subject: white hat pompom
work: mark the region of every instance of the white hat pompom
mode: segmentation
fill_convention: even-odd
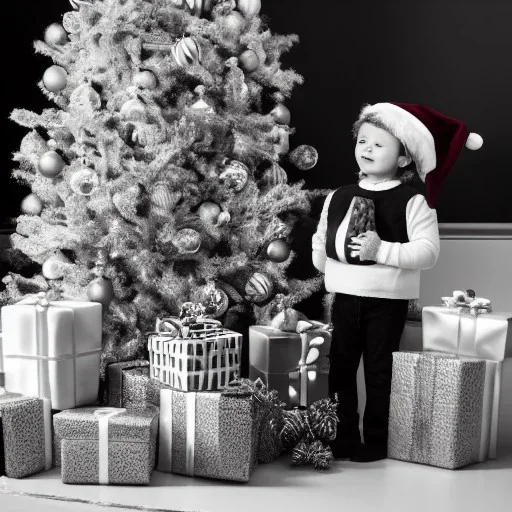
[[[483,144],[483,139],[479,134],[475,133],[470,133],[465,144],[466,147],[471,150],[477,150],[481,148]]]

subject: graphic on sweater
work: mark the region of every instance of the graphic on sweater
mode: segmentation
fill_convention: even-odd
[[[345,256],[347,263],[357,265],[372,265],[377,262],[371,261],[361,261],[359,256],[353,257],[351,255],[351,249],[347,246],[352,243],[350,239],[368,231],[376,231],[375,214],[375,205],[372,199],[365,198],[358,196],[354,196],[354,204],[346,234],[344,245]]]

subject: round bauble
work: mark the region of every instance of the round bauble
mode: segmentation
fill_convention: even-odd
[[[90,111],[100,110],[101,106],[101,97],[95,89],[88,84],[81,84],[71,93],[69,103],[69,110]]]
[[[42,268],[42,272],[43,276],[47,279],[53,280],[62,278],[65,273],[65,267],[67,264],[71,264],[71,261],[59,251],[52,255],[43,263]]]
[[[155,206],[167,212],[169,212],[174,208],[181,197],[181,193],[171,191],[167,182],[157,182],[153,187],[150,194],[150,202]]]
[[[185,228],[178,231],[174,240],[173,239],[173,244],[179,249],[180,253],[185,254],[192,254],[198,252],[200,248],[202,240],[201,241],[201,236],[196,230],[189,228]]]
[[[219,214],[221,213],[221,209],[219,205],[210,201],[206,201],[200,205],[197,212],[200,218],[204,223],[211,224],[215,224],[218,220]]]
[[[46,70],[43,76],[43,83],[46,89],[51,92],[55,93],[61,91],[66,87],[67,83],[67,72],[62,66],[53,65]]]
[[[136,73],[133,78],[133,84],[137,87],[145,89],[154,90],[158,86],[158,81],[154,73],[148,70],[144,70]]]
[[[227,295],[223,289],[216,288],[208,294],[202,301],[201,299],[201,303],[205,308],[205,314],[210,315],[215,318],[220,318],[227,311],[229,304],[229,299]]]
[[[133,121],[145,122],[147,113],[146,106],[143,102],[136,98],[127,101],[121,106],[120,113],[126,120]]]
[[[275,125],[272,129],[270,133],[275,143],[274,146],[276,153],[281,156],[287,154],[289,150],[290,145],[289,140],[289,130],[281,125]]]
[[[49,178],[53,178],[59,175],[62,171],[64,169],[65,163],[61,156],[57,152],[52,150],[47,152],[42,155],[39,161],[38,165],[38,169],[41,174],[45,177]]]
[[[80,32],[80,18],[79,13],[72,11],[64,14],[63,17],[63,26],[65,30],[69,33],[74,34]]]
[[[211,10],[212,6],[214,0],[170,0],[172,4],[176,7],[184,9],[194,15],[199,16],[204,12],[208,12]]]
[[[64,45],[67,41],[67,33],[62,25],[58,23],[53,23],[46,29],[44,37],[46,44],[51,45]]]
[[[286,106],[282,104],[278,104],[270,113],[271,116],[276,123],[280,124],[289,125],[291,119],[291,115],[290,111]]]
[[[279,263],[286,261],[289,257],[290,253],[290,248],[287,243],[283,240],[278,239],[273,241],[268,245],[267,250],[267,255],[270,260],[274,262]]]
[[[240,192],[246,185],[248,180],[249,172],[249,168],[244,164],[235,160],[231,160],[228,164],[224,169],[219,176],[220,181],[225,185],[231,188],[237,192]]]
[[[264,188],[272,188],[280,184],[286,184],[288,180],[286,172],[279,164],[273,163],[271,167],[264,172],[263,176],[261,181]]]
[[[43,208],[43,204],[40,198],[34,194],[29,194],[22,200],[21,205],[21,210],[24,214],[31,215],[39,215]]]
[[[257,54],[252,50],[248,49],[240,55],[239,60],[245,70],[250,73],[254,71],[258,68],[260,64],[260,60]]]
[[[231,216],[229,212],[227,211],[222,211],[219,215],[217,219],[217,224],[220,225],[224,225],[230,222],[231,220]]]
[[[104,309],[108,308],[114,297],[114,292],[113,285],[111,280],[104,277],[98,277],[89,283],[87,290],[87,294],[89,301],[101,303]]]
[[[273,292],[273,285],[269,278],[265,275],[256,271],[251,277],[247,283],[245,287],[245,292],[248,300],[258,303],[258,302],[262,302],[270,298]]]
[[[193,37],[183,37],[174,44],[172,48],[172,54],[176,63],[180,66],[187,66],[201,63],[202,54],[201,47]]]
[[[87,168],[83,168],[83,169],[76,171],[72,176],[70,180],[70,188],[77,194],[83,196],[88,196],[92,195],[97,188],[99,184],[99,178],[97,174],[94,170]]]
[[[237,0],[237,9],[247,18],[251,18],[254,16],[258,15],[261,9],[261,0]]]
[[[226,32],[231,36],[237,37],[242,31],[246,23],[245,19],[240,13],[236,11],[232,11],[231,13],[226,16],[222,19],[222,24]]]
[[[303,170],[308,170],[313,168],[317,164],[318,160],[318,154],[317,150],[313,147],[308,145],[301,145],[293,150],[289,155],[289,159],[298,169]]]

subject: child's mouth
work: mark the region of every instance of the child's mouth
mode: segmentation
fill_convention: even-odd
[[[370,158],[365,156],[362,156],[363,159],[370,162],[373,162],[373,159]]]

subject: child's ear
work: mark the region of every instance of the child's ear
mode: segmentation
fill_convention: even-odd
[[[411,163],[412,159],[410,156],[399,156],[398,159],[398,167],[402,168],[405,167]]]

